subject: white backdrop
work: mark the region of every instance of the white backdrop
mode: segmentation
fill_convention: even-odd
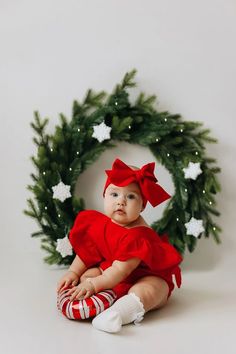
[[[27,184],[31,183],[30,174],[33,168],[29,157],[36,152],[32,140],[33,133],[30,127],[34,111],[38,109],[42,117],[50,117],[49,131],[53,131],[60,111],[70,117],[73,99],[82,99],[87,89],[111,91],[127,71],[137,67],[138,73],[137,77],[138,87],[135,92],[144,91],[158,96],[158,109],[182,114],[184,119],[202,121],[206,128],[210,128],[213,136],[219,140],[218,145],[207,146],[209,155],[217,158],[218,164],[222,169],[219,179],[222,185],[222,192],[218,197],[218,207],[222,214],[218,222],[223,228],[222,238],[223,244],[219,247],[211,240],[201,240],[194,255],[186,255],[187,268],[209,269],[217,266],[234,262],[235,235],[234,230],[236,193],[235,188],[235,134],[236,50],[235,45],[236,23],[235,19],[236,7],[235,1],[225,0],[176,1],[166,0],[120,0],[80,1],[76,0],[56,1],[8,1],[0,0],[0,40],[1,44],[0,67],[0,93],[1,195],[1,252],[39,252],[39,241],[30,238],[30,233],[37,230],[36,223],[22,214],[30,194],[26,189]],[[94,183],[94,170],[100,179],[104,168],[109,168],[114,157],[119,156],[129,163],[140,165],[154,159],[147,149],[132,146],[127,152],[124,146],[119,146],[116,151],[107,151],[96,164],[89,169],[80,181],[83,190]],[[157,173],[162,184],[170,189],[174,187],[166,170],[160,167]],[[86,195],[88,207],[99,206],[100,198],[96,189],[93,194]],[[149,210],[146,216],[150,222],[154,217]]]

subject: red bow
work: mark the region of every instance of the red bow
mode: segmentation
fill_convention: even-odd
[[[136,182],[139,186],[144,200],[144,207],[148,200],[154,207],[161,203],[170,198],[170,196],[160,185],[156,183],[157,180],[154,174],[154,170],[155,164],[154,162],[144,165],[141,169],[137,170],[132,169],[119,159],[116,159],[113,164],[112,170],[107,170],[105,171],[108,176],[104,189],[104,193],[109,184],[113,184],[117,186],[122,187],[126,186],[131,183]]]

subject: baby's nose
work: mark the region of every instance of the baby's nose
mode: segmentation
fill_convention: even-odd
[[[120,196],[118,200],[118,205],[125,205],[126,201],[124,196]]]

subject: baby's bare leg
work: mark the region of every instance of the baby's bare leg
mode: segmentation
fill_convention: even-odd
[[[133,293],[139,297],[144,307],[145,311],[146,312],[159,308],[165,305],[167,301],[169,290],[168,284],[161,278],[154,276],[147,276],[138,280],[136,284],[135,284],[130,288],[128,293]]]
[[[102,274],[102,272],[100,268],[96,267],[92,268],[90,268],[85,271],[80,278],[80,282],[81,282],[87,279],[88,278],[90,278],[98,276]]]
[[[124,325],[133,322],[137,323],[141,321],[145,312],[158,308],[164,305],[167,301],[169,290],[168,284],[161,278],[153,276],[147,276],[138,280],[138,282],[131,287],[127,295],[125,295],[119,299],[109,308],[94,318],[92,322],[93,326],[97,329],[112,333],[119,332],[123,324]]]

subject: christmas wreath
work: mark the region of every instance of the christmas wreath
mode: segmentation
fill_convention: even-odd
[[[221,189],[216,175],[220,170],[216,165],[216,160],[206,156],[204,143],[217,142],[209,134],[209,129],[203,129],[201,122],[184,121],[179,114],[172,114],[167,111],[159,112],[154,106],[156,97],[140,93],[135,102],[130,103],[128,90],[136,85],[134,81],[135,69],[125,75],[121,83],[117,85],[112,93],[108,95],[104,92],[95,93],[91,90],[88,91],[82,103],[74,100],[72,116],[70,121],[61,113],[60,118],[60,124],[56,126],[54,135],[49,135],[45,131],[49,119],[41,119],[37,111],[31,125],[36,135],[33,140],[37,147],[37,156],[33,156],[32,160],[35,167],[35,172],[31,174],[33,184],[28,186],[29,190],[33,193],[34,199],[28,199],[28,209],[23,212],[37,221],[41,229],[31,235],[35,237],[41,237],[42,247],[49,255],[44,259],[48,264],[69,265],[74,257],[72,249],[67,247],[68,233],[78,212],[85,209],[84,199],[75,196],[74,191],[76,183],[81,173],[90,165],[108,148],[114,148],[116,142],[123,141],[133,144],[138,144],[149,148],[155,157],[171,174],[175,189],[175,193],[165,208],[162,218],[151,225],[160,235],[167,233],[169,237],[169,241],[183,254],[186,248],[192,253],[195,248],[198,238],[212,236],[218,244],[220,228],[213,220],[211,215],[216,216],[220,214],[216,209],[215,195]]]

